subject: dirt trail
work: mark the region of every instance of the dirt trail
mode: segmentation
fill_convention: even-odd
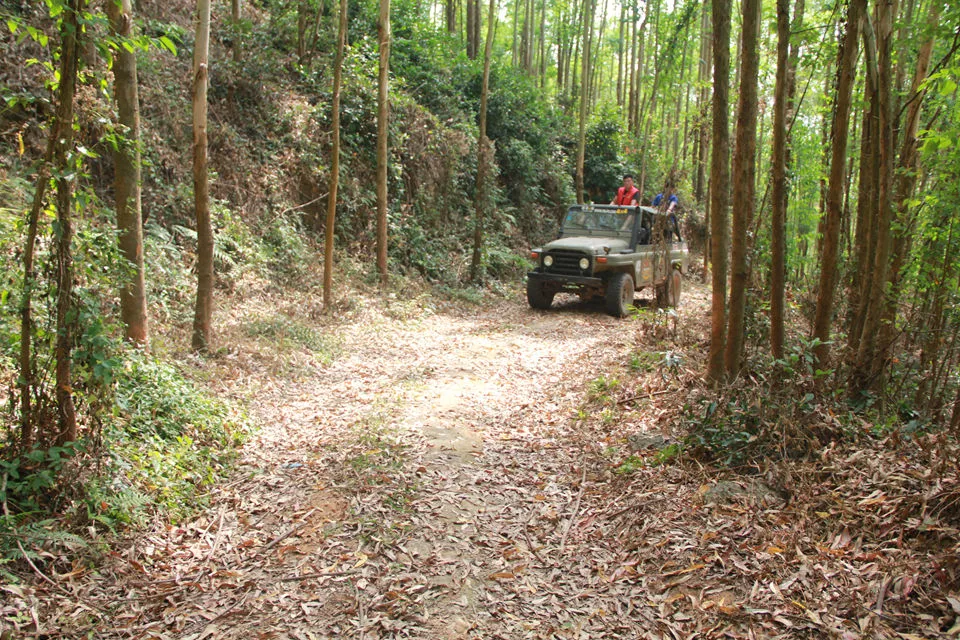
[[[245,447],[238,479],[217,488],[211,507],[197,520],[144,535],[76,590],[89,595],[56,622],[70,636],[94,631],[97,637],[178,638],[467,638],[640,637],[653,628],[643,594],[624,582],[610,582],[605,576],[618,552],[616,539],[604,540],[585,511],[585,451],[568,433],[588,381],[604,373],[608,360],[621,358],[636,335],[635,324],[619,321],[571,298],[549,313],[533,312],[518,300],[467,312],[362,311],[354,322],[338,328],[339,354],[329,366],[301,360],[298,374],[284,383],[256,372],[257,364],[241,354],[217,383],[222,394],[255,397],[251,410],[262,428]],[[112,629],[95,620],[91,608],[111,612]]]

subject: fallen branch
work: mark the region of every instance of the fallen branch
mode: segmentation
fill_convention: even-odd
[[[318,508],[313,508],[302,517],[301,521],[282,534],[272,540],[264,546],[263,550],[266,551],[277,545],[277,544],[294,534],[307,524],[307,518],[315,512]]]
[[[538,549],[534,546],[530,538],[528,530],[529,522],[533,519],[532,515],[529,519],[524,522],[523,531],[526,542],[528,547],[534,556],[545,566],[549,564],[545,560],[539,553]]]
[[[341,577],[355,575],[359,572],[350,570],[351,571],[327,572],[315,572],[293,576],[278,578],[278,582],[292,582],[305,580],[314,578],[333,577]]]
[[[572,525],[578,515],[582,498],[585,491],[586,470],[585,459],[585,454],[581,461],[582,472],[579,492],[575,503],[573,513],[568,521],[561,539],[559,550],[561,554],[564,551],[566,539],[570,531]]]
[[[659,391],[648,393],[649,394],[636,395],[619,400],[615,403],[618,405],[625,404],[637,400],[645,398],[651,398],[657,396],[663,395],[677,391],[673,389],[665,389]]]

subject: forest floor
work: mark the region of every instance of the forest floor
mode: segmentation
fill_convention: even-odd
[[[238,346],[201,366],[201,373],[216,392],[245,402],[261,427],[244,447],[237,475],[214,488],[210,507],[190,522],[158,526],[118,545],[93,570],[82,566],[15,594],[34,618],[37,637],[226,639],[297,638],[710,638],[931,637],[925,632],[950,626],[944,598],[924,605],[920,618],[908,605],[922,589],[925,559],[867,545],[844,521],[848,500],[854,509],[881,508],[896,489],[876,490],[892,468],[911,474],[897,459],[839,450],[818,462],[823,474],[852,468],[857,483],[840,497],[840,475],[828,488],[791,501],[791,482],[774,472],[730,479],[689,461],[672,461],[669,428],[697,378],[708,322],[709,291],[689,282],[678,315],[648,313],[646,320],[616,320],[600,307],[565,297],[549,313],[530,310],[519,293],[480,305],[360,297],[344,307],[340,322],[310,314],[314,305],[293,297],[249,296],[223,312],[223,343]],[[324,323],[322,346],[298,349],[297,330],[263,341],[265,317]],[[665,353],[681,364],[663,367]]]

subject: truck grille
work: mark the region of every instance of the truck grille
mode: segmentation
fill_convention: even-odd
[[[580,269],[579,262],[584,257],[590,258],[585,254],[577,251],[561,250],[554,250],[546,253],[545,255],[552,256],[554,263],[549,267],[544,266],[544,272],[548,273],[575,276],[588,276],[592,275],[592,260],[590,266],[585,270]]]

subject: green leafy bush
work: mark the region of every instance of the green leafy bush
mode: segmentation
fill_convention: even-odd
[[[106,496],[106,509],[95,509],[96,513],[108,515],[124,505],[139,501],[137,492],[149,498],[152,504],[177,520],[203,504],[203,489],[227,472],[248,429],[245,418],[225,403],[204,394],[171,365],[160,362],[142,354],[133,354],[117,376],[114,417],[104,427],[104,439],[110,482],[95,484],[94,498]]]

